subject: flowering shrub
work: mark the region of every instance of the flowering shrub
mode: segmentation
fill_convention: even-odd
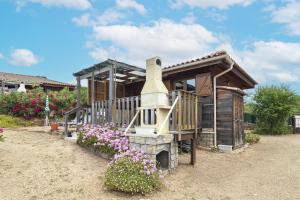
[[[3,135],[4,129],[2,128],[0,128],[0,142],[3,142],[4,140],[4,136]]]
[[[36,89],[28,91],[28,93],[13,92],[7,95],[0,95],[0,114],[11,114],[18,117],[22,117],[28,119],[39,117],[44,117],[45,113],[45,109],[46,93],[40,88],[36,88]],[[48,93],[49,98],[50,116],[59,118],[62,117],[64,112],[70,110],[76,106],[76,93],[66,88],[60,91],[53,91]],[[86,90],[82,90],[82,93],[85,98],[81,98],[82,105],[86,105]]]
[[[128,139],[124,134],[124,132],[118,130],[113,127],[113,124],[107,124],[104,126],[95,126],[85,125],[82,132],[78,135],[77,142],[78,144],[88,146],[95,145],[98,150],[100,151],[114,156],[110,163],[105,175],[105,185],[108,189],[130,193],[141,193],[143,194],[148,193],[158,188],[161,184],[155,163],[146,156],[143,152],[129,148],[129,143]]]
[[[112,155],[118,152],[123,152],[128,150],[129,149],[128,145],[128,138],[126,137],[125,136],[123,132],[118,130],[114,129],[112,124],[106,124],[108,125],[100,126],[95,126],[85,125],[82,132],[79,136],[77,140],[77,143],[83,145],[89,146],[95,144],[100,151]]]
[[[155,167],[151,160],[145,159],[144,154],[140,152],[134,152],[136,151],[130,152],[128,153],[124,153],[114,157],[117,157],[110,164],[105,174],[104,184],[107,188],[111,190],[124,192],[133,194],[138,193],[144,194],[149,193],[159,188],[161,185],[160,179]]]

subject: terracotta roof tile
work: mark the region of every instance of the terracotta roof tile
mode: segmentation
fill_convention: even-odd
[[[212,53],[206,56],[199,58],[195,59],[197,60],[192,60],[188,61],[173,65],[163,68],[166,69],[176,67],[186,64],[192,63],[195,62],[202,60],[205,60],[211,58],[220,56],[228,54],[225,52],[227,51],[219,51]]]

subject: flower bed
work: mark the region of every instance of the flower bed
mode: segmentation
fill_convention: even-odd
[[[105,187],[111,190],[134,194],[139,193],[144,194],[149,193],[160,188],[161,184],[155,163],[151,160],[148,159],[146,155],[139,151],[133,150],[128,150],[128,151],[115,155],[113,160],[111,161],[107,170],[105,174]]]
[[[105,158],[113,158],[109,165],[105,175],[105,186],[111,190],[124,192],[133,194],[138,193],[145,194],[158,189],[161,184],[155,163],[151,160],[142,152],[138,150],[129,149],[129,143],[128,139],[123,132],[114,128],[112,124],[108,124],[104,126],[95,126],[85,125],[82,132],[78,135],[77,143],[80,145],[90,149],[95,154]]]
[[[115,129],[112,124],[106,124],[108,125],[100,126],[94,126],[86,125],[83,127],[83,131],[79,134],[77,141],[78,144],[82,146],[90,148],[92,152],[96,153],[96,154],[101,151],[102,155],[104,154],[108,155],[103,157],[112,157],[114,154],[126,151],[129,149],[128,140],[129,139],[125,136],[123,132]]]

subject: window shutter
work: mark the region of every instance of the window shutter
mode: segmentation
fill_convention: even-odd
[[[212,92],[212,85],[211,74],[209,73],[206,73],[202,74],[198,74],[196,77],[196,95],[201,96],[211,96]]]

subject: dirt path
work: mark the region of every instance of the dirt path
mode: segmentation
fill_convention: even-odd
[[[183,164],[189,162],[186,155],[180,158],[181,164],[176,171],[164,179],[165,187],[162,191],[146,197],[132,197],[117,193],[108,192],[102,187],[104,173],[107,166],[106,161],[93,155],[74,144],[64,141],[59,137],[40,132],[35,129],[28,130],[24,129],[5,131],[6,141],[0,144],[0,200],[7,200],[48,199],[54,200],[81,199],[79,200],[108,199],[183,199],[232,200],[245,200],[249,199],[262,200],[289,200],[300,199],[300,135],[293,135],[277,137],[263,137],[260,143],[250,147],[243,152],[234,154],[226,154],[198,151],[198,159],[195,167]]]

